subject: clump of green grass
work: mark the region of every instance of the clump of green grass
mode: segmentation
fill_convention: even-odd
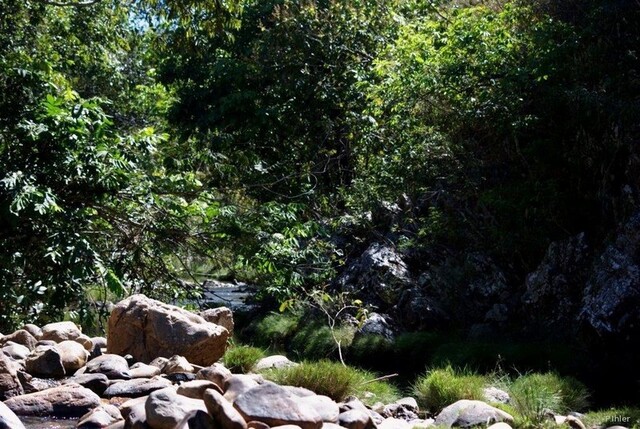
[[[340,341],[341,346],[343,350],[349,347],[353,339],[355,332],[355,328],[348,326],[341,326],[336,328],[332,331],[328,326],[317,323],[312,323],[298,330],[291,340],[289,348],[296,358],[301,359],[311,359],[338,358],[338,345],[336,341]]]
[[[433,369],[418,378],[413,387],[413,394],[420,405],[431,412],[436,412],[449,405],[461,399],[468,399],[479,400],[483,399],[483,389],[488,383],[488,378],[480,375],[474,374],[469,371],[458,371],[449,365],[443,368]]]
[[[265,357],[263,350],[255,347],[245,346],[235,346],[228,349],[223,357],[223,363],[232,373],[248,373],[261,358]]]
[[[624,426],[633,429],[640,429],[640,408],[630,407],[623,407],[621,408],[612,408],[604,410],[591,411],[585,414],[585,416],[582,420],[586,427],[590,428],[599,427],[607,427],[617,425]]]
[[[274,313],[267,316],[256,323],[252,330],[254,331],[251,337],[266,347],[271,347],[277,349],[284,349],[286,342],[294,335],[298,328],[300,317],[289,313],[285,314],[278,314]]]
[[[562,377],[555,373],[534,373],[523,375],[515,379],[509,387],[509,391],[513,406],[524,421],[535,425],[544,422],[546,412],[550,411],[563,414],[572,411],[580,411],[588,405],[588,391],[583,384],[571,377]]]
[[[311,390],[321,395],[325,395],[337,401],[343,400],[350,395],[354,395],[366,403],[372,404],[379,401],[387,403],[392,402],[400,397],[398,390],[392,385],[385,381],[377,380],[377,376],[369,372],[326,360],[314,362],[304,362],[296,366],[266,371],[263,375],[267,378],[279,384],[303,387]]]

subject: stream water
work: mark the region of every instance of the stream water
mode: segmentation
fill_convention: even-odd
[[[48,417],[31,417],[21,416],[20,419],[24,425],[26,429],[66,429],[75,428],[78,421],[77,419],[52,419]]]

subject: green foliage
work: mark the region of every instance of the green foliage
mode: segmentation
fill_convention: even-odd
[[[587,428],[600,427],[607,427],[617,425],[627,427],[631,429],[636,429],[640,428],[640,409],[633,407],[619,407],[587,412],[582,420]]]
[[[386,382],[377,380],[374,374],[337,363],[324,360],[314,362],[304,362],[297,366],[274,370],[264,373],[266,377],[278,383],[308,388],[318,394],[329,396],[336,401],[344,400],[348,395],[354,395],[366,402],[372,404],[379,401],[385,403],[391,402],[399,398],[398,391],[393,386]],[[370,395],[365,395],[365,392],[370,392]]]
[[[421,406],[434,413],[459,400],[464,399],[483,400],[483,388],[487,386],[488,381],[485,377],[474,374],[468,371],[458,371],[449,366],[443,368],[430,370],[422,376],[417,379],[413,387],[413,393],[416,399]]]
[[[560,414],[572,411],[582,411],[588,404],[589,393],[584,385],[571,377],[562,377],[554,373],[532,373],[517,377],[509,387],[509,391],[513,406],[524,420],[535,424],[546,420],[545,413],[548,409]]]
[[[289,313],[272,313],[261,319],[253,326],[249,328],[250,339],[256,343],[277,350],[284,350],[289,341],[297,330],[302,318]]]
[[[261,358],[265,357],[265,353],[262,349],[249,346],[239,345],[228,348],[223,357],[223,363],[228,369],[234,373],[242,373],[244,374],[250,372],[255,365]]]

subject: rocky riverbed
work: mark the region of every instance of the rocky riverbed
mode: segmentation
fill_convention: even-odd
[[[482,401],[460,400],[442,410],[434,419],[423,419],[414,398],[405,398],[390,404],[379,403],[370,408],[354,396],[339,402],[300,387],[279,385],[265,379],[258,371],[272,366],[297,365],[284,357],[268,357],[257,363],[253,374],[233,374],[219,362],[234,327],[232,312],[224,307],[196,314],[137,294],[115,305],[110,317],[108,338],[88,337],[73,322],[60,322],[43,326],[27,325],[15,332],[0,337],[0,416],[0,429],[47,428],[147,428],[151,429],[204,428],[240,429],[277,427],[285,429],[379,428],[383,429],[437,426],[441,427],[491,425],[495,429],[508,429],[513,419],[511,415]],[[557,416],[574,428],[585,428],[576,417]]]

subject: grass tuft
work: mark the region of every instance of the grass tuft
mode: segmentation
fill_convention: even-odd
[[[263,350],[255,347],[245,346],[236,346],[228,349],[223,357],[223,363],[232,373],[248,373],[261,358],[265,357]]]
[[[328,396],[336,401],[341,401],[351,395],[355,395],[366,403],[372,404],[376,402],[392,402],[400,397],[398,390],[388,382],[376,380],[376,376],[372,373],[326,360],[314,362],[304,362],[297,366],[270,370],[263,373],[265,377],[279,384],[303,387],[312,390],[318,394]]]
[[[413,387],[413,393],[420,405],[426,409],[434,413],[455,402],[462,399],[470,399],[479,400],[483,399],[483,388],[488,384],[488,379],[480,375],[474,374],[468,371],[457,371],[449,365],[443,368],[430,370],[424,375],[419,377]]]

